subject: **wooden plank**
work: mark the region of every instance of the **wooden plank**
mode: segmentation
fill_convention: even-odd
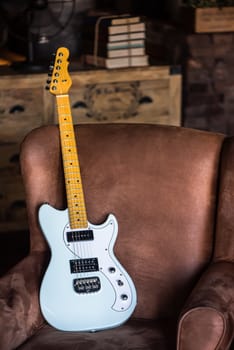
[[[93,70],[79,71],[75,73],[71,73],[72,80],[74,85],[78,87],[87,84],[94,84],[100,81],[104,83],[121,82],[127,81],[146,80],[154,80],[167,77],[169,74],[169,66],[149,66],[151,67],[137,68],[133,68],[113,69],[109,70],[105,69],[99,70]]]
[[[192,31],[196,33],[213,33],[230,32],[234,32],[234,7],[223,7],[221,8],[217,7],[195,8],[182,6],[180,9],[180,21],[185,28]]]
[[[199,8],[195,9],[195,31],[198,33],[223,32],[230,32],[234,31],[234,7],[227,7],[219,8],[213,7],[215,8]]]
[[[170,103],[169,104],[170,113],[170,118],[168,122],[168,124],[179,126],[181,125],[181,102],[182,86],[181,79],[182,81],[181,75],[175,74],[176,75],[171,75],[170,82],[170,90],[169,99]]]

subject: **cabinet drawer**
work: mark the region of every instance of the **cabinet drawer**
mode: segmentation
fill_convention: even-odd
[[[72,74],[72,78],[73,84],[70,91],[70,97],[73,119],[74,123],[116,123],[120,122],[137,123],[151,123],[175,125],[180,125],[181,82],[181,78],[180,74],[172,74],[169,67],[143,67],[145,68],[122,69],[107,71],[109,70],[83,71]]]
[[[49,101],[51,98],[44,88],[45,82],[45,77],[34,75],[28,76],[3,76],[0,83],[0,138],[1,142],[20,142],[23,138],[30,130],[46,123],[53,119],[53,105],[51,108]]]

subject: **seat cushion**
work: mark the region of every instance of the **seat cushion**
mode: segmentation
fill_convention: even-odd
[[[18,350],[64,350],[68,349],[77,350],[122,350],[120,349],[128,350],[132,349],[143,350],[171,350],[175,349],[175,330],[176,328],[173,322],[163,321],[159,322],[140,320],[131,320],[119,327],[99,332],[79,333],[81,332],[64,332],[57,330],[46,324],[38,330],[38,332],[25,343],[18,348]]]

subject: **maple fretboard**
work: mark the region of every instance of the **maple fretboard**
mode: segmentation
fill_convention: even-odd
[[[63,162],[65,181],[67,198],[67,202],[69,214],[70,226],[73,229],[86,228],[88,224],[82,182],[76,141],[75,136],[73,122],[71,112],[70,104],[69,95],[66,94],[62,95],[56,95],[57,106],[60,134]]]

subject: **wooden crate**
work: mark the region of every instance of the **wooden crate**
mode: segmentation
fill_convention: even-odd
[[[196,33],[211,33],[230,32],[234,32],[234,7],[224,7],[220,8],[216,7],[199,8],[181,7],[180,12],[180,22],[187,28],[185,29],[191,30]]]
[[[181,125],[181,74],[176,70],[173,71],[172,67],[166,66],[162,67],[131,68],[106,70],[93,70],[76,72],[71,74],[73,84],[70,90],[70,98],[74,123],[151,123],[177,125]]]

